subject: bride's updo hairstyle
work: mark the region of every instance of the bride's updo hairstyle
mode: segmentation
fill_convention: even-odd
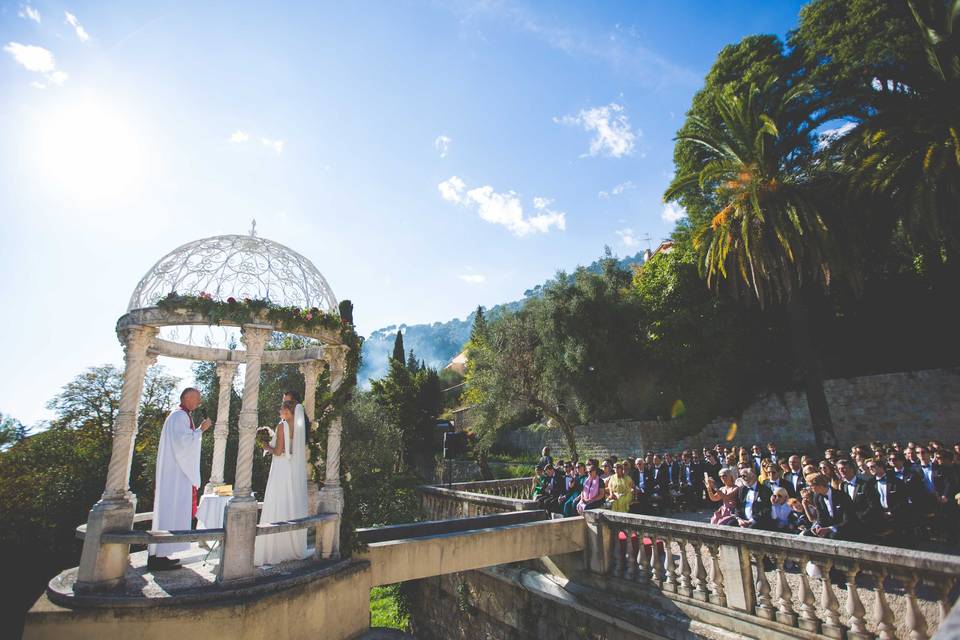
[[[293,401],[294,405],[302,403],[302,399],[297,391],[293,390],[287,390],[284,394],[284,396],[289,396]]]

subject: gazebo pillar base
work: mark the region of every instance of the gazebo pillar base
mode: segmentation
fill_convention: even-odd
[[[341,487],[332,487],[324,486],[319,493],[318,513],[337,513],[337,519],[333,524],[322,528],[323,534],[321,539],[315,543],[316,548],[321,557],[325,559],[337,559],[341,558],[340,549],[340,525],[344,504],[344,493]]]
[[[217,578],[218,583],[236,585],[252,581],[255,574],[254,557],[258,512],[258,506],[255,498],[249,497],[236,497],[228,502],[224,516],[225,537],[223,543],[223,550]]]
[[[103,533],[118,531],[130,531],[133,527],[136,499],[131,493],[131,499],[102,499],[93,506],[89,513],[82,554],[75,588],[79,591],[103,591],[112,589],[122,583],[128,563],[129,546],[120,544],[102,545],[100,541]]]

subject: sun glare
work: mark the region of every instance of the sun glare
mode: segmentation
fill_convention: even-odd
[[[143,141],[124,115],[93,99],[89,98],[77,103],[56,107],[40,116],[39,139],[36,148],[39,172],[46,187],[62,191],[63,195],[89,205],[101,205],[126,199],[140,192],[146,173]]]

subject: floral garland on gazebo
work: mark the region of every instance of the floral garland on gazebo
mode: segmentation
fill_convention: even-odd
[[[195,312],[201,314],[213,324],[219,325],[225,322],[239,326],[261,321],[265,318],[279,330],[290,333],[298,333],[320,328],[339,332],[341,343],[347,348],[344,377],[340,386],[333,394],[327,392],[318,397],[316,419],[310,430],[308,445],[310,449],[311,464],[315,465],[322,460],[323,437],[331,421],[341,415],[355,387],[359,368],[362,339],[356,332],[353,323],[353,304],[348,300],[340,301],[338,313],[328,312],[315,307],[309,308],[275,305],[268,300],[245,298],[241,300],[230,297],[223,301],[215,299],[210,293],[202,292],[197,295],[185,295],[172,292],[156,303],[157,308],[168,312],[181,311]]]

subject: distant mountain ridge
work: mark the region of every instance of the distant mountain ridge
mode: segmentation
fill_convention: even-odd
[[[388,360],[392,353],[395,336],[398,329],[403,331],[404,345],[408,351],[412,349],[417,357],[433,368],[441,369],[462,350],[469,337],[475,313],[471,312],[464,320],[455,318],[446,322],[435,322],[431,324],[392,325],[375,330],[364,340],[362,365],[358,376],[360,385],[365,385],[369,380],[381,377],[386,373]],[[491,318],[506,310],[513,311],[521,308],[527,299],[539,296],[546,282],[524,292],[524,299],[496,305],[484,312]],[[618,260],[619,267],[626,268],[644,263],[644,253],[639,253]],[[600,259],[587,266],[588,270],[599,273],[601,268]]]

